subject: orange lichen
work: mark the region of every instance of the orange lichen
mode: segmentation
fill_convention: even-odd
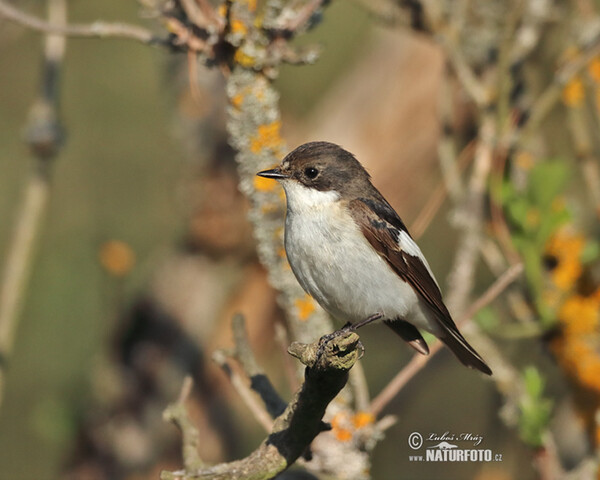
[[[307,320],[310,316],[316,309],[313,298],[306,294],[301,298],[295,300],[294,302],[298,312],[298,318],[303,321]]]
[[[264,149],[269,149],[277,151],[281,146],[283,142],[280,133],[281,125],[281,121],[275,121],[271,123],[259,126],[257,130],[257,135],[251,140],[250,149],[253,153],[257,154]]]
[[[235,34],[245,35],[246,34],[248,30],[245,24],[241,21],[237,19],[233,19],[230,24],[231,32]]]
[[[351,440],[352,440],[352,433],[350,430],[342,428],[338,428],[340,429],[335,429],[333,433],[338,440],[343,442],[347,442]]]
[[[240,109],[243,103],[244,98],[244,94],[239,93],[231,97],[230,103],[237,109]]]
[[[332,429],[342,428],[342,426],[346,424],[348,421],[348,415],[347,413],[342,411],[338,413],[331,419],[330,423],[332,427]]]
[[[135,254],[129,245],[124,242],[116,240],[106,241],[100,248],[99,255],[100,263],[106,271],[115,276],[122,277],[131,271],[135,263]]]
[[[585,94],[584,84],[580,77],[575,76],[571,79],[570,79],[564,87],[562,93],[562,99],[566,106],[574,108],[579,107],[582,105]]]
[[[358,429],[365,427],[372,424],[374,422],[375,418],[373,414],[368,412],[358,412],[353,418],[353,423],[355,428]]]

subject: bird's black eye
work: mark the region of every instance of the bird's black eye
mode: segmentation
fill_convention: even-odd
[[[308,167],[304,170],[304,174],[309,178],[312,179],[316,178],[319,173],[318,169],[317,169],[313,167]]]

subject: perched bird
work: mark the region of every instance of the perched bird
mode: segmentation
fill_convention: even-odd
[[[278,180],[284,188],[287,200],[287,213],[285,223],[285,248],[290,265],[300,285],[333,317],[360,326],[379,318],[397,334],[421,354],[429,354],[429,349],[418,328],[428,331],[444,342],[463,364],[490,375],[490,368],[459,332],[443,301],[441,292],[427,261],[398,215],[377,189],[371,183],[369,175],[353,154],[330,142],[311,142],[300,146],[287,155],[278,167],[260,172],[256,175]]]

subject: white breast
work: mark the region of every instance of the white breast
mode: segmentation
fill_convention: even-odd
[[[428,319],[427,308],[414,291],[412,287],[397,276],[387,263],[371,246],[350,216],[345,205],[336,192],[322,192],[309,188],[291,180],[282,182],[286,193],[288,205],[285,235],[285,246],[289,262],[296,277],[301,285],[330,314],[344,322],[356,322],[380,311],[387,319],[402,318],[430,331],[434,326]]]

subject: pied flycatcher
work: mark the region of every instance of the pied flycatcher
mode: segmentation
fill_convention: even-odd
[[[421,354],[429,354],[429,349],[417,327],[430,332],[444,342],[463,364],[490,375],[490,368],[459,332],[442,298],[441,292],[427,261],[398,215],[377,189],[371,183],[370,176],[354,156],[339,146],[328,142],[311,142],[300,146],[287,155],[279,167],[259,172],[259,176],[278,180],[284,188],[287,200],[287,213],[285,223],[285,248],[290,265],[301,286],[328,312],[337,319],[361,325],[378,318]]]

